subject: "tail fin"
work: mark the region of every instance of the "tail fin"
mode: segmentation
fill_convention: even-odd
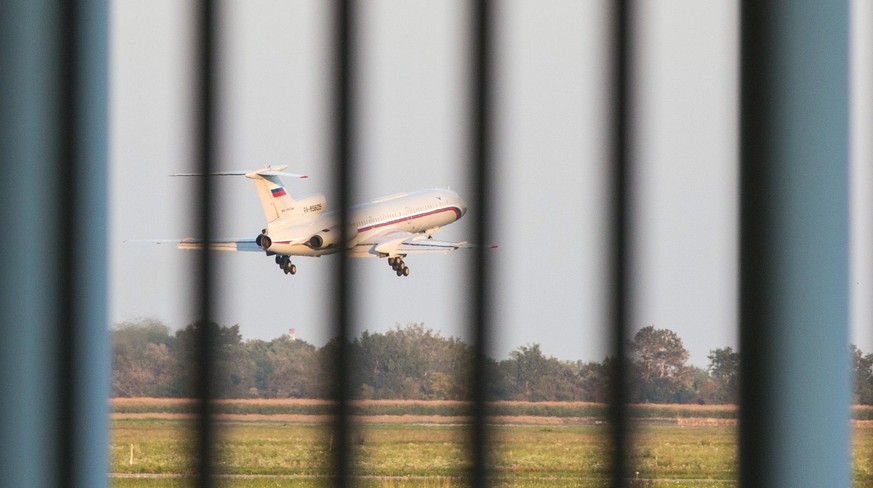
[[[280,219],[293,210],[295,201],[287,193],[279,176],[284,176],[305,179],[306,175],[287,173],[283,172],[288,166],[273,167],[268,166],[262,169],[253,171],[226,171],[207,174],[211,176],[243,176],[255,180],[265,216],[268,224]],[[204,176],[204,173],[179,173],[171,176]]]
[[[270,224],[279,219],[287,213],[293,210],[295,202],[285,189],[282,182],[278,176],[268,175],[263,175],[256,173],[251,173],[244,175],[248,178],[255,179],[259,196],[267,223]]]

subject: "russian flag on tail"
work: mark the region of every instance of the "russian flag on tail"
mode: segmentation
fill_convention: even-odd
[[[271,189],[272,196],[275,198],[281,197],[286,195],[286,193],[283,187],[277,187],[279,188],[275,188]]]

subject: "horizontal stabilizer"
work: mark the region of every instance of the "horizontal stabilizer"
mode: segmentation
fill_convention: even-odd
[[[235,170],[205,173],[178,173],[170,175],[172,176],[245,176],[248,178],[254,179],[260,176],[281,176],[293,178],[306,179],[307,175],[283,172],[288,166],[279,166],[275,167],[268,166],[258,170]]]

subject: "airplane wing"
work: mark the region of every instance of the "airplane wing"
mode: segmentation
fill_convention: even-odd
[[[246,239],[231,239],[213,239],[208,244],[209,250],[228,251],[259,252],[264,252],[264,249],[256,244],[255,239],[250,238]],[[204,248],[204,241],[201,239],[187,238],[177,242],[177,248],[184,250],[198,250]]]
[[[254,239],[237,239],[229,238],[227,239],[215,239],[210,242],[208,246],[209,250],[228,251],[264,252],[264,249],[257,245]],[[183,239],[137,240],[124,241],[126,242],[163,245],[168,244],[173,245],[179,249],[186,250],[199,250],[204,248],[204,242],[202,239],[188,238]]]
[[[423,234],[417,234],[395,230],[390,231],[368,238],[366,242],[360,243],[358,247],[365,247],[368,254],[378,256],[391,256],[413,254],[434,253],[444,254],[462,248],[473,247],[466,242],[454,242],[442,241],[430,238]]]

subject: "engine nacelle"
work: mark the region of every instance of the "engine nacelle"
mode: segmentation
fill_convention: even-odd
[[[338,244],[340,237],[338,230],[325,229],[311,237],[308,243],[309,247],[316,249],[320,249]]]
[[[308,242],[308,246],[313,249],[320,249],[332,247],[340,244],[340,233],[337,225],[328,229],[324,229],[312,236]],[[350,239],[354,237],[357,233],[357,229],[351,226],[347,233],[347,238]]]
[[[272,243],[270,237],[262,233],[257,236],[255,240],[257,245],[264,249],[266,251],[271,247]]]

